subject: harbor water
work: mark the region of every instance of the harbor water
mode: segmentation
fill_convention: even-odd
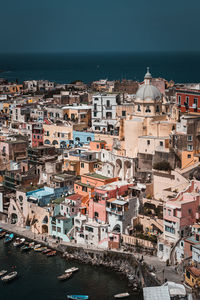
[[[0,270],[4,269],[10,272],[16,270],[19,274],[17,279],[9,283],[0,282],[0,300],[11,300],[15,299],[26,300],[58,300],[67,299],[67,294],[88,294],[91,300],[107,300],[114,299],[113,295],[124,292],[131,292],[129,289],[127,280],[120,274],[106,268],[87,265],[74,260],[67,260],[58,255],[54,257],[48,257],[44,254],[35,252],[32,250],[26,253],[21,253],[20,248],[16,248],[11,244],[4,244],[4,240],[0,240]],[[79,267],[79,271],[66,281],[62,282],[58,281],[57,276],[63,274],[66,269],[73,266]],[[142,300],[142,295],[132,295],[127,299]]]

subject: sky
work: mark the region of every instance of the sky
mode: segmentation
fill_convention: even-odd
[[[68,53],[81,52],[123,52],[158,51],[200,51],[200,40],[199,36],[200,26],[199,14],[200,8],[200,0],[170,0],[166,1],[160,0],[31,0],[15,0],[3,1],[0,2],[0,26],[1,30],[0,39],[0,53],[49,52],[55,53],[60,52]]]

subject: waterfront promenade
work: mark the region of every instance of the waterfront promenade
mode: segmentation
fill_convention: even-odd
[[[35,234],[28,229],[20,227],[17,227],[17,226],[13,224],[9,224],[0,222],[0,227],[8,231],[24,237],[39,243],[42,243],[50,247],[60,251],[60,247],[58,247],[62,245],[64,246],[81,248],[87,250],[95,251],[100,251],[104,252],[105,250],[92,246],[94,247],[85,246],[76,244],[72,242],[73,243],[60,242],[48,236]],[[154,271],[151,275],[156,277],[162,285],[165,279],[166,279],[170,281],[173,281],[177,283],[182,283],[183,279],[183,275],[178,274],[176,271],[174,266],[166,266],[166,263],[161,261],[155,256],[143,255],[143,258],[144,262],[150,266],[154,267]],[[142,255],[138,253],[133,252],[129,252],[121,250],[107,250],[110,252],[117,252],[127,254],[132,254],[138,261],[141,259]]]

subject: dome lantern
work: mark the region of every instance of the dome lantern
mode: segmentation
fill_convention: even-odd
[[[151,82],[152,76],[149,70],[149,67],[147,67],[147,73],[145,74],[144,81],[145,84],[150,84]]]

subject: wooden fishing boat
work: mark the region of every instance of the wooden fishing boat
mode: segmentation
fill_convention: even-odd
[[[14,234],[12,233],[10,234],[6,234],[5,238],[4,243],[8,243],[12,241],[14,238]]]
[[[25,238],[16,238],[15,242],[13,242],[13,246],[15,247],[19,247],[23,245],[25,241]]]
[[[36,243],[33,242],[29,243],[29,247],[32,249],[34,249],[35,245],[35,244]]]
[[[34,250],[34,251],[39,252],[41,252],[47,249],[47,247],[40,247],[35,249]]]
[[[41,244],[36,244],[33,249],[35,250],[41,247]]]
[[[1,270],[0,273],[0,277],[5,275],[7,272],[7,270]]]
[[[46,249],[41,253],[46,254],[52,251],[52,250],[48,248]]]
[[[51,251],[45,255],[49,256],[47,257],[55,256],[56,255],[56,251]]]
[[[8,282],[14,280],[17,276],[18,273],[15,271],[13,272],[12,272],[2,277],[1,280],[4,282]]]
[[[114,295],[114,298],[126,298],[130,296],[130,294],[126,292],[127,293],[122,293]]]
[[[80,300],[85,300],[89,299],[89,296],[87,295],[67,295],[68,300],[69,299]]]
[[[72,273],[65,273],[57,277],[58,280],[63,281],[71,277]]]
[[[73,268],[66,269],[65,272],[66,273],[73,273],[79,270],[79,268],[75,267],[71,267]]]
[[[7,232],[3,231],[0,233],[0,239],[4,237],[5,237],[6,233]]]
[[[23,252],[31,250],[31,247],[29,245],[25,245],[21,247],[21,251]]]

